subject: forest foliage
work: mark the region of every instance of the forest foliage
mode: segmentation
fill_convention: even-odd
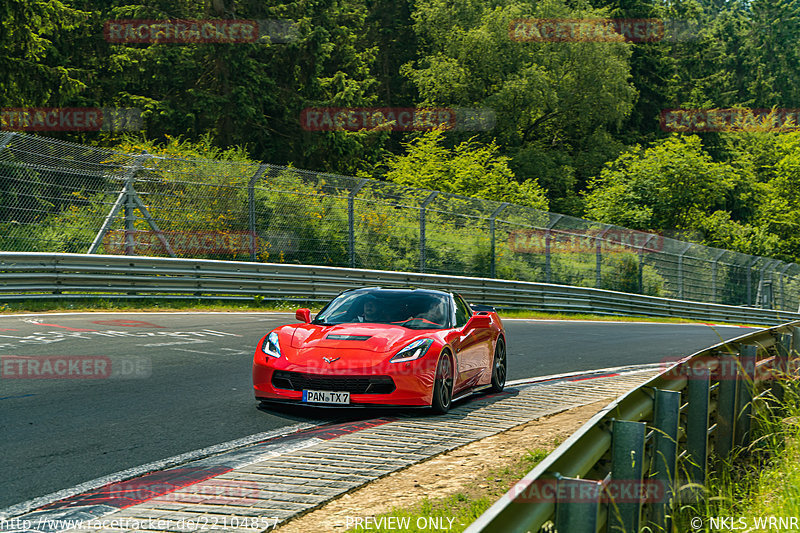
[[[144,129],[137,138],[115,133],[44,133],[75,141],[127,149],[143,143],[172,155],[258,161],[349,175],[368,176],[407,185],[516,203],[674,236],[714,246],[793,261],[800,261],[800,166],[800,132],[758,128],[740,131],[670,133],[661,128],[662,112],[669,109],[798,108],[800,103],[800,0],[683,0],[667,3],[638,0],[527,1],[365,0],[256,2],[251,0],[52,0],[6,0],[0,7],[0,107],[129,107],[141,109]],[[334,107],[421,107],[425,106],[492,110],[494,125],[481,131],[394,132],[383,129],[323,132],[304,129],[299,118],[304,109]],[[103,37],[104,23],[122,19],[235,19],[292,21],[292,39],[251,43],[113,43]],[[511,38],[510,22],[519,19],[598,19],[661,19],[677,29],[654,42],[528,42]]]

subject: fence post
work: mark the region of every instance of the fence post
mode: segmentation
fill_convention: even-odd
[[[739,366],[737,374],[738,387],[737,404],[737,419],[735,423],[735,442],[741,446],[748,446],[750,438],[750,432],[754,382],[758,348],[755,346],[745,345],[741,345],[739,350],[740,354],[739,359]]]
[[[678,257],[678,279],[679,291],[678,298],[683,300],[684,296],[684,286],[683,263],[683,258],[685,253],[694,245],[690,243],[681,251]]]
[[[781,301],[779,309],[783,310],[787,310],[787,306],[785,296],[785,274],[788,269],[792,267],[792,263],[788,263],[780,272],[780,278],[779,276],[780,285],[780,301]]]
[[[735,425],[737,410],[737,389],[738,381],[736,377],[738,373],[738,360],[733,354],[725,353],[720,353],[718,359],[718,367],[719,383],[717,401],[717,428],[715,438],[715,454],[722,459],[727,458],[733,448]]]
[[[128,246],[128,211],[133,200],[130,193],[132,189],[132,183],[138,170],[143,166],[143,160],[152,156],[145,153],[135,157],[134,161],[123,177],[124,181],[124,186],[117,198],[98,233],[88,249],[87,254],[94,254],[99,247],[104,237],[117,215],[120,209],[125,208],[126,228],[126,254]]]
[[[681,393],[676,391],[655,389],[655,399],[653,423],[654,434],[652,479],[664,489],[662,502],[653,502],[651,521],[656,526],[653,531],[672,531],[671,521],[671,510],[674,491],[677,486],[677,449],[678,443],[681,400]]]
[[[614,420],[612,427],[612,448],[611,481],[615,493],[608,495],[608,533],[638,532],[640,527],[642,501],[640,497],[644,463],[644,455],[646,431],[646,423],[640,422]],[[630,493],[635,494],[635,501],[614,501],[614,496],[621,493],[620,488],[626,489],[632,489]]]
[[[348,247],[350,263],[350,268],[355,268],[356,264],[355,243],[354,227],[355,223],[354,218],[354,201],[355,197],[362,188],[370,179],[364,178],[351,190],[348,196]]]
[[[426,263],[426,207],[435,199],[439,192],[431,192],[429,196],[423,202],[420,208],[420,265],[419,269],[421,273],[425,273]]]
[[[773,302],[772,283],[772,279],[768,282],[766,279],[766,272],[772,265],[781,262],[777,260],[773,261],[767,260],[759,272],[759,280],[755,305],[760,308],[765,309],[770,309]]]
[[[640,247],[638,253],[639,258],[638,265],[638,282],[639,294],[644,294],[643,273],[643,265],[644,267],[643,258],[643,253],[644,249],[650,241],[656,235],[650,235],[644,242]]]
[[[550,242],[551,244],[551,230],[564,215],[557,214],[547,225],[545,229],[545,260],[546,282],[551,283],[552,276]]]
[[[746,306],[750,308],[753,304],[752,299],[752,279],[751,272],[752,266],[758,261],[758,257],[750,261],[747,265],[745,269],[746,275],[746,279],[747,301]]]
[[[596,288],[601,288],[602,280],[601,272],[602,256],[602,251],[601,247],[606,233],[612,229],[609,227],[602,231],[602,232],[595,236],[596,250]]]
[[[560,533],[595,533],[597,530],[599,510],[599,503],[602,485],[599,481],[591,480],[559,477],[556,483],[556,503],[555,520],[556,530]]]
[[[688,370],[688,399],[686,457],[687,465],[686,470],[688,481],[703,485],[706,479],[709,420],[710,373],[708,368],[693,368]]]
[[[490,229],[491,251],[490,278],[496,278],[496,267],[495,232],[495,224],[496,218],[509,204],[508,202],[504,202],[491,214],[490,221]]]
[[[124,206],[125,248],[125,255],[135,255],[135,242],[134,238],[135,230],[135,223],[136,217],[134,212],[135,208],[132,192],[133,187],[132,183],[132,179],[126,181],[124,188],[126,195]]]
[[[248,186],[248,211],[249,215],[248,226],[250,238],[251,261],[257,261],[256,227],[255,229],[256,222],[254,188],[256,182],[263,174],[268,167],[268,165],[262,163],[250,179]]]
[[[726,250],[723,250],[713,258],[712,263],[712,296],[711,303],[717,303],[717,280],[718,262],[721,257],[726,253]]]

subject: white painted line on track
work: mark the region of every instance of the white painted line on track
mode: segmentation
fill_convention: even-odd
[[[164,315],[251,315],[254,317],[263,317],[263,315],[282,315],[294,317],[294,312],[266,311],[163,311],[137,311],[133,312],[123,311],[118,312],[105,310],[100,311],[59,312],[55,313],[34,313],[12,314],[0,314],[0,319],[5,318],[20,318],[24,317],[45,318],[57,316],[70,316],[125,315],[141,316]]]
[[[111,474],[82,483],[76,486],[58,491],[17,504],[0,510],[0,520],[5,520],[11,517],[18,516],[57,501],[93,490],[108,484],[123,481],[159,470],[163,470],[177,465],[205,458],[269,439],[286,436],[301,431],[319,426],[319,423],[300,423],[290,426],[267,432],[258,433],[223,443],[192,451]]]
[[[510,321],[535,322],[570,323],[607,324],[627,324],[650,325],[694,326],[709,327],[744,328],[753,329],[766,329],[762,326],[746,326],[735,324],[715,324],[692,322],[668,322],[646,321],[627,321],[595,320],[548,319],[526,318],[505,318],[500,317],[503,322]]]
[[[531,384],[545,381],[549,381],[593,374],[620,373],[628,373],[645,372],[665,367],[662,363],[648,363],[650,364],[633,365],[629,365],[592,370],[572,372],[545,376],[540,376],[515,380],[506,382],[506,386],[511,386]]]
[[[172,342],[157,343],[141,344],[136,344],[136,346],[143,347],[157,347],[176,346],[180,346],[211,342],[211,341],[199,339],[187,339],[187,340]]]

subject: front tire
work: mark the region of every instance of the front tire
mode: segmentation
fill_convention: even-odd
[[[452,363],[447,353],[441,355],[437,367],[433,393],[432,406],[433,411],[438,414],[448,413],[452,400],[453,380]]]
[[[502,337],[499,337],[496,344],[492,367],[491,392],[501,392],[504,388],[507,372],[506,350],[504,341]]]

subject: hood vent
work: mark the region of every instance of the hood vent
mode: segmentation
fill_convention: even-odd
[[[372,337],[369,335],[358,335],[336,334],[329,334],[324,338],[332,340],[341,340],[362,341],[366,341]]]

